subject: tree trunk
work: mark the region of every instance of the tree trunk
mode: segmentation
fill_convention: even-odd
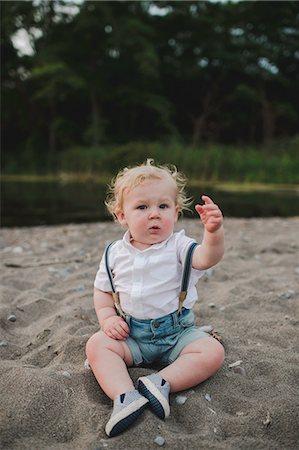
[[[261,114],[262,112],[263,138],[263,142],[265,146],[265,147],[269,147],[271,144],[273,140],[275,128],[275,113],[274,108],[267,98],[267,97],[264,91],[261,91],[261,101],[262,109]]]
[[[200,142],[202,138],[203,130],[204,132],[204,127],[206,124],[206,120],[208,116],[214,109],[212,105],[212,102],[213,92],[210,90],[206,95],[203,100],[202,105],[202,114],[192,118],[193,125],[192,144],[193,147],[197,146]]]
[[[92,119],[92,145],[93,147],[97,147],[99,146],[100,138],[100,112],[99,107],[95,93],[93,89],[91,89],[90,92],[91,109]]]
[[[204,127],[206,116],[203,114],[197,117],[193,118],[192,117],[193,125],[192,143],[192,147],[196,147],[200,142],[202,137],[202,134]]]
[[[55,105],[53,101],[51,101],[50,108],[50,114],[49,133],[48,137],[49,161],[49,162],[50,167],[53,163],[55,159],[54,154],[55,156],[57,143],[56,130],[56,110]]]

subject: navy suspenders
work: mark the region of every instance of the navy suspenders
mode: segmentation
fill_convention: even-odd
[[[182,311],[183,303],[187,295],[187,293],[190,277],[192,265],[192,259],[193,253],[198,244],[196,242],[192,242],[187,251],[184,263],[183,272],[181,283],[181,290],[179,296],[179,303],[177,312],[179,316]],[[125,315],[121,308],[118,291],[117,293],[114,283],[113,277],[109,263],[109,251],[112,246],[116,241],[114,241],[107,245],[104,253],[105,257],[105,265],[110,284],[115,307],[118,313],[121,317],[125,318]]]
[[[117,312],[121,317],[125,318],[125,314],[122,310],[120,303],[119,295],[115,288],[113,277],[110,266],[109,265],[109,251],[112,246],[116,241],[113,241],[106,247],[105,252],[105,265],[110,284],[115,307]]]
[[[187,295],[187,293],[190,277],[192,265],[192,259],[193,253],[198,244],[194,241],[189,247],[186,255],[184,265],[182,278],[181,283],[181,288],[179,296],[178,315],[180,315],[182,311],[183,303]]]

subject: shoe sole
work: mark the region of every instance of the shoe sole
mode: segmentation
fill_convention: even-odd
[[[110,437],[114,437],[123,432],[133,424],[144,411],[149,401],[145,398],[140,398],[139,400],[134,402],[124,409],[112,417],[110,419],[107,423],[105,428],[106,434]]]
[[[150,406],[153,411],[160,419],[164,419],[168,417],[170,413],[170,408],[167,399],[163,396],[159,390],[147,377],[143,377],[138,380],[138,391],[145,397],[149,400]]]

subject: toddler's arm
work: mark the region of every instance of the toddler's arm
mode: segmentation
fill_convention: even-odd
[[[202,196],[205,205],[196,205],[195,208],[199,215],[204,225],[204,234],[201,246],[196,248],[193,257],[192,266],[197,269],[204,270],[216,265],[222,258],[224,253],[224,241],[223,218],[222,212],[216,204],[207,196]]]
[[[124,340],[128,337],[129,333],[129,328],[127,324],[123,318],[117,315],[114,305],[112,294],[102,291],[94,287],[94,305],[100,326],[104,333],[111,338],[118,340]]]

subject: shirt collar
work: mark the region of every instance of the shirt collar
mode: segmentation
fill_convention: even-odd
[[[132,251],[132,250],[138,252],[144,252],[152,250],[160,249],[161,248],[170,240],[173,235],[173,233],[165,240],[159,243],[155,244],[154,244],[143,250],[140,250],[135,247],[131,244],[131,237],[130,232],[131,231],[127,230],[123,237],[123,239],[124,245]]]

